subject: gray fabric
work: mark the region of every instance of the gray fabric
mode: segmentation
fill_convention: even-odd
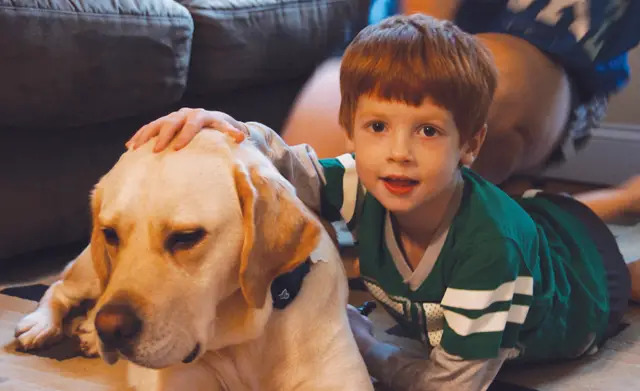
[[[447,353],[439,346],[431,350],[429,358],[410,356],[397,347],[389,344],[379,343],[363,354],[364,359],[370,374],[384,385],[384,389],[395,391],[418,391],[455,390],[476,391],[487,390],[493,381],[502,365],[511,353],[510,349],[501,349],[497,358],[482,360],[465,360],[461,358]]]
[[[177,0],[189,9],[194,19],[195,27],[188,91],[198,94],[216,93],[252,84],[295,77],[308,71],[354,36],[366,23],[369,0]]]
[[[256,122],[245,123],[249,131],[249,138],[256,146],[274,165],[285,179],[289,181],[295,189],[297,197],[301,199],[304,204],[319,215],[321,211],[321,190],[326,182],[319,160],[314,150],[307,144],[292,146],[287,145],[281,137],[273,130],[263,124]]]
[[[168,105],[181,97],[186,86],[193,22],[187,10],[172,0],[125,0],[113,1],[53,0],[0,0],[0,116],[0,126],[11,126],[20,128],[49,127],[63,128],[120,118]]]

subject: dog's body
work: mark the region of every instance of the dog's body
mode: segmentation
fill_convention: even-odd
[[[129,381],[139,390],[266,390],[372,390],[371,382],[350,330],[345,310],[348,292],[345,273],[333,242],[317,220],[295,196],[292,188],[259,151],[246,142],[238,146],[218,132],[202,132],[182,151],[153,154],[150,145],[125,153],[111,171],[100,180],[92,197],[93,227],[91,245],[66,268],[62,279],[51,286],[35,312],[26,316],[18,325],[15,336],[26,350],[54,342],[62,333],[63,318],[83,300],[96,300],[85,321],[75,330],[88,354],[98,353],[109,363],[124,355],[130,362]],[[283,310],[273,309],[269,287],[275,277],[301,264],[310,256],[312,264],[295,299]]]

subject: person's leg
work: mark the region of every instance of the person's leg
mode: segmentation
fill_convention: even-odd
[[[574,198],[578,200],[587,206],[605,222],[611,222],[627,213],[640,213],[640,174],[625,182],[617,187],[587,192],[574,195]]]
[[[479,173],[495,183],[501,183],[512,174],[537,167],[544,163],[562,136],[570,108],[570,96],[569,83],[563,69],[556,65],[537,49],[523,40],[503,34],[480,34],[479,39],[492,51],[499,73],[498,88],[490,111],[488,136],[474,167]],[[339,82],[339,60],[333,59],[320,66],[298,97],[282,133],[285,141],[291,145],[302,143],[310,144],[321,157],[331,157],[346,152],[345,135],[338,123],[338,113],[340,101]]]
[[[346,136],[338,121],[338,116],[340,101],[339,77],[340,59],[330,59],[321,65],[307,83],[299,95],[285,124],[282,134],[284,141],[291,145],[305,143],[312,146],[320,158],[335,157],[347,152],[346,143]]]
[[[600,190],[574,195],[575,198],[588,207],[605,222],[610,222],[626,213],[636,213],[640,212],[640,175],[638,175],[615,188]],[[631,280],[631,299],[636,302],[640,303],[640,259],[627,264]]]

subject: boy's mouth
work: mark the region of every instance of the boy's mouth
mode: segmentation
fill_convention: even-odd
[[[412,191],[419,183],[419,181],[412,179],[408,177],[400,176],[390,176],[386,177],[381,178],[383,182],[386,189],[393,194],[400,195],[406,194]]]

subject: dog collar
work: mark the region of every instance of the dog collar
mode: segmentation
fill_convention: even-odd
[[[282,310],[294,300],[301,288],[304,279],[310,270],[310,268],[312,261],[309,259],[293,270],[277,277],[273,282],[271,286],[271,292],[273,300],[273,308],[275,309]]]

